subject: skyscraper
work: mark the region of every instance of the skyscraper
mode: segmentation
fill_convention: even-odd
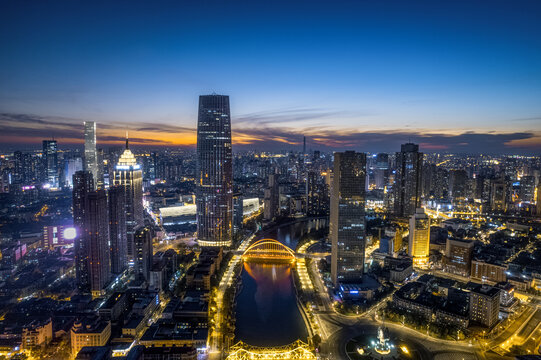
[[[110,188],[108,193],[109,197],[109,224],[111,260],[111,272],[114,274],[121,274],[126,268],[128,263],[127,252],[126,216],[126,205],[124,189],[122,186],[114,186]]]
[[[137,279],[149,281],[150,277],[150,272],[152,265],[153,256],[152,243],[152,228],[149,226],[142,226],[136,229],[134,239],[134,247],[135,251],[134,260],[134,272]]]
[[[98,162],[96,146],[96,123],[91,121],[84,121],[84,137],[85,141],[84,146],[84,170],[92,173],[94,180],[96,186],[98,182]]]
[[[47,184],[54,188],[59,187],[58,155],[57,150],[57,144],[56,140],[43,140],[43,157],[44,175],[44,179]]]
[[[330,223],[330,234],[332,243],[331,272],[332,281],[335,286],[342,283],[361,283],[364,272],[365,238],[365,206],[366,194],[365,190],[366,176],[366,154],[348,151],[334,154],[334,168],[331,200]]]
[[[120,186],[124,189],[126,221],[127,246],[128,260],[134,260],[134,234],[137,227],[143,225],[142,178],[142,171],[140,166],[136,161],[135,157],[129,149],[128,139],[126,139],[126,147],[117,164],[114,171],[114,186]]]
[[[110,250],[108,245],[109,239],[109,224],[107,200],[107,195],[104,189],[89,192],[86,196],[84,215],[84,229],[83,240],[86,244],[88,251],[88,267],[90,282],[90,289],[93,296],[98,296],[102,295],[105,287],[110,279]]]
[[[315,216],[328,215],[329,207],[329,203],[328,188],[324,178],[318,171],[308,171],[306,182],[306,212],[307,216]]]
[[[84,232],[85,204],[87,194],[93,190],[94,186],[93,178],[91,173],[84,171],[77,171],[73,176],[73,191],[72,195],[73,203],[73,218],[74,226],[76,229],[76,236],[74,244],[75,252],[75,264],[77,284],[79,289],[84,292],[90,291],[90,282],[88,268],[88,248],[85,241]]]
[[[412,143],[406,143],[401,146],[401,152],[396,153],[396,163],[397,167],[396,171],[395,184],[393,185],[394,197],[394,212],[397,217],[409,217],[415,213],[416,208],[420,207],[421,199],[421,179],[423,159],[423,153],[418,152],[419,146]]]
[[[232,180],[231,120],[230,115],[229,97],[224,95],[205,95],[199,97],[199,106],[197,136],[197,162],[196,177],[197,182],[196,197],[198,242],[203,246],[230,246],[232,238],[232,224],[233,206],[232,195],[233,191]]]
[[[416,266],[423,267],[428,265],[430,238],[430,220],[422,208],[418,208],[413,216],[412,215],[409,221],[409,242],[408,253],[413,259],[413,265]]]

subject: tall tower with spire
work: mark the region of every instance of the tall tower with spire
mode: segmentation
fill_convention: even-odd
[[[126,147],[117,164],[114,171],[114,185],[122,188],[124,193],[127,240],[127,252],[129,261],[134,259],[134,236],[136,228],[144,224],[143,217],[142,182],[142,171],[141,166],[137,163],[134,155],[129,148],[128,132],[126,135]]]

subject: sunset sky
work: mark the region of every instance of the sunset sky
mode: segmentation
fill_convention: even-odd
[[[99,145],[118,144],[128,129],[134,145],[194,145],[198,95],[215,92],[230,95],[235,149],[273,150],[300,149],[304,134],[311,149],[352,149],[364,151],[396,151],[401,143],[411,140],[420,143],[422,151],[533,153],[541,152],[541,1],[536,1],[402,1],[219,1],[86,1],[1,1],[0,15],[0,143],[6,147],[39,147],[42,139],[54,137],[62,145],[82,144],[82,121],[97,121]]]

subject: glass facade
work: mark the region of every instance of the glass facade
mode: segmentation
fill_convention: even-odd
[[[366,154],[348,151],[334,154],[334,167],[331,202],[330,225],[330,233],[332,244],[331,276],[335,286],[341,283],[361,283],[364,272],[365,240],[366,162]]]
[[[200,95],[197,134],[197,167],[196,172],[197,188],[196,196],[198,241],[203,246],[230,246],[232,237],[233,199],[232,170],[231,121],[230,116],[229,97],[224,95]]]

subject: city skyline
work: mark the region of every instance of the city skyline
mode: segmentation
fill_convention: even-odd
[[[38,148],[40,140],[53,137],[62,145],[82,144],[79,133],[83,121],[95,121],[98,125],[98,146],[114,145],[128,129],[134,145],[196,147],[197,96],[208,92],[228,93],[232,100],[233,147],[240,149],[269,150],[277,146],[300,150],[306,134],[308,149],[389,152],[408,141],[419,143],[423,152],[500,153],[534,154],[541,149],[541,106],[538,101],[541,91],[538,3],[526,1],[515,4],[500,2],[489,5],[460,3],[452,5],[416,1],[408,6],[345,2],[335,8],[316,2],[309,7],[302,2],[284,7],[259,4],[173,4],[159,8],[141,4],[125,9],[120,5],[95,4],[83,7],[8,4],[5,8],[2,25],[1,45],[10,56],[1,58],[0,121],[0,143],[6,147],[21,144]],[[236,20],[236,25],[229,25],[225,18]],[[126,15],[120,18],[114,15],[121,11]],[[213,44],[212,55],[207,44]]]

